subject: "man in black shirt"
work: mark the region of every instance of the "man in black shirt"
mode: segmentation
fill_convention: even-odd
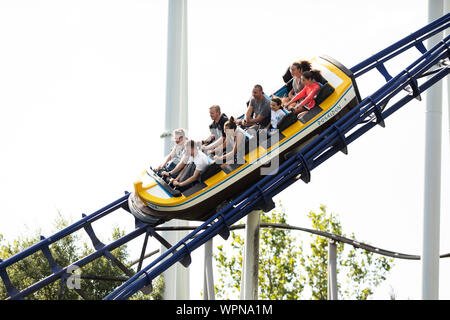
[[[226,135],[224,129],[224,125],[228,118],[225,114],[221,113],[220,107],[218,105],[214,105],[209,108],[210,116],[213,121],[209,127],[212,134],[206,139],[202,141],[202,145],[201,150],[210,153],[222,144],[225,149],[225,139]]]

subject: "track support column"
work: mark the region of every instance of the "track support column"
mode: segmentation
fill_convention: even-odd
[[[187,50],[187,0],[168,0],[168,25],[167,48],[166,106],[165,123],[165,131],[161,137],[165,139],[164,144],[164,157],[170,152],[172,144],[171,134],[174,129],[180,128],[188,129],[188,125],[187,121],[188,117]],[[164,299],[168,300],[189,299],[190,288],[189,287],[189,270],[178,264],[176,264],[164,272],[165,289],[164,292]],[[172,245],[176,243],[186,236],[188,232],[182,231],[168,231],[163,233],[163,238],[167,239]],[[165,224],[167,226],[180,226],[185,224],[179,220],[172,220]],[[164,253],[166,248],[161,246],[161,252]]]
[[[422,298],[425,300],[434,300],[439,298],[439,257],[440,225],[440,204],[441,182],[441,150],[442,128],[442,83],[437,83],[427,91],[426,116],[425,155],[424,205],[423,224],[422,279]],[[428,0],[428,17],[430,22],[442,16],[443,12],[443,0]],[[439,41],[439,34],[427,40],[429,49]]]
[[[212,262],[213,254],[213,238],[206,242],[204,246],[204,288],[204,300],[215,300],[214,280],[213,273],[213,266]]]
[[[445,80],[447,85],[446,87],[447,101],[447,107],[448,125],[448,133],[450,138],[450,79],[448,76]],[[444,13],[450,12],[450,0],[444,0],[444,9],[443,13],[446,14]],[[446,36],[450,35],[450,31],[448,27],[445,32],[445,36]]]
[[[247,217],[246,232],[243,265],[241,280],[241,292],[240,290],[241,300],[258,300],[258,281],[259,259],[259,244],[260,210],[253,210]]]
[[[334,240],[330,240],[328,244],[328,291],[327,289],[328,300],[336,300],[338,299],[337,276],[337,245],[335,241]]]

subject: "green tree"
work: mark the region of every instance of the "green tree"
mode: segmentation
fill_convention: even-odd
[[[289,230],[275,229],[269,229],[262,229],[260,233],[259,280],[259,299],[298,299],[303,289],[305,280],[302,276],[297,273],[302,260],[302,247],[295,244],[295,239]],[[218,246],[218,253],[215,257],[220,276],[218,285],[216,285],[216,293],[219,298],[230,298],[226,291],[230,290],[233,295],[237,294],[240,289],[241,274],[244,239],[237,232],[232,232],[231,251],[236,254],[230,256],[229,251],[225,252],[224,246]],[[286,223],[286,216],[284,208],[280,204],[280,207],[272,211],[271,216],[261,211],[261,223]]]
[[[260,238],[259,279],[259,299],[299,299],[304,292],[304,288],[308,286],[311,291],[310,299],[327,299],[328,259],[328,239],[311,234],[310,253],[303,250],[302,242],[298,243],[297,239],[291,235],[291,230],[272,229],[261,229]],[[337,243],[338,272],[341,276],[338,282],[339,298],[366,299],[373,293],[374,288],[382,283],[392,266],[393,260],[382,256],[375,257],[374,254],[361,249],[351,248],[345,248],[343,243]],[[244,241],[236,232],[232,232],[231,249],[225,250],[223,246],[218,247],[218,253],[215,257],[220,276],[216,288],[217,296],[228,298],[230,293],[236,297],[240,289],[241,272]],[[344,236],[340,222],[337,215],[326,213],[326,207],[322,205],[318,213],[311,211],[308,215],[314,229]],[[286,214],[281,204],[269,214],[261,212],[261,222],[286,224]]]
[[[50,266],[42,252],[38,251],[19,262],[7,268],[8,275],[15,288],[22,290],[51,274]],[[59,266],[67,266],[94,252],[89,244],[81,240],[81,236],[75,233],[56,242],[50,246],[50,252]],[[127,278],[123,271],[104,256],[82,267],[79,271],[82,276],[99,276],[115,278]],[[101,299],[111,292],[123,282],[118,280],[113,281],[82,279],[80,285],[82,292],[90,299]],[[9,243],[0,234],[0,258],[4,260],[40,241],[41,232],[37,230],[32,236],[21,237]],[[58,300],[60,289],[60,279],[26,297],[26,299],[49,300]],[[149,295],[145,295],[138,291],[131,299],[161,299],[164,284],[161,276],[153,283],[154,291]],[[129,253],[126,244],[112,251],[113,256],[117,258],[122,264],[127,265]],[[81,299],[80,295],[73,290],[69,290],[64,283],[61,299],[66,300]],[[56,230],[61,230],[70,224],[59,213],[54,224]],[[110,240],[116,240],[123,236],[124,232],[118,228],[114,228]],[[0,281],[0,300],[8,297],[4,284]],[[133,274],[133,270],[129,268]]]
[[[337,249],[338,294],[340,298],[355,299],[366,299],[373,294],[373,290],[384,281],[393,264],[393,259],[384,257],[362,249],[346,246],[338,241]],[[328,243],[329,239],[311,234],[311,254],[306,255],[304,260],[304,266],[308,276],[308,285],[311,287],[313,299],[327,299]],[[314,229],[347,237],[342,231],[342,227],[337,215],[331,213],[327,213],[325,205],[321,205],[318,213],[311,211],[307,214]],[[350,238],[355,240],[355,236],[352,232]],[[339,277],[340,273],[343,277]]]

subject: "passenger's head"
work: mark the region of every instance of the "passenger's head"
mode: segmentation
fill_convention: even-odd
[[[183,143],[185,140],[185,131],[183,129],[179,128],[180,129],[176,129],[173,131],[173,135],[175,143],[178,144]]]
[[[197,152],[197,149],[196,144],[194,140],[187,140],[186,143],[186,150],[190,156],[195,156]]]
[[[279,110],[282,106],[282,102],[280,98],[276,97],[273,97],[270,103],[271,109],[275,111]]]
[[[294,62],[291,66],[291,72],[292,76],[296,77],[300,77],[302,72],[309,71],[311,70],[311,64],[309,61],[305,60],[302,60],[298,62]]]
[[[301,60],[299,63],[301,72],[310,71],[312,68],[311,63],[309,61],[305,60]]]
[[[302,73],[302,79],[306,86],[310,84],[315,80],[317,81],[317,80],[320,75],[320,71],[316,70],[309,70],[311,71],[306,71]]]
[[[224,126],[224,130],[227,135],[231,135],[234,134],[235,129],[236,131],[237,125],[235,119],[232,115],[225,123]]]
[[[221,113],[220,106],[216,105],[214,105],[209,108],[209,113],[212,120],[217,121],[220,119]]]
[[[290,70],[292,76],[298,78],[301,76],[301,65],[298,63],[296,62],[291,65]]]
[[[252,93],[253,97],[257,100],[261,100],[263,96],[263,89],[261,85],[257,84],[258,85],[255,85],[252,91]]]

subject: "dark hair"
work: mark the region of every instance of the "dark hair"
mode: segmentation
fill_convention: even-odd
[[[263,89],[261,85],[257,84],[253,87],[259,89],[262,93]]]
[[[188,146],[192,149],[193,147],[194,149],[196,144],[194,140],[189,140],[186,142]]]
[[[312,70],[311,69],[311,63],[309,61],[305,60],[301,60],[300,62],[294,62],[292,65],[296,67],[297,69],[302,71],[303,72]]]
[[[224,127],[226,128],[235,130],[237,127],[237,125],[233,116],[232,116],[225,122]]]
[[[312,79],[316,81],[319,81],[321,78],[321,72],[318,70],[312,70],[308,71],[302,72],[302,76],[306,79],[310,80]]]
[[[277,104],[279,106],[281,106],[282,102],[280,98],[276,97],[273,97],[271,100]]]

